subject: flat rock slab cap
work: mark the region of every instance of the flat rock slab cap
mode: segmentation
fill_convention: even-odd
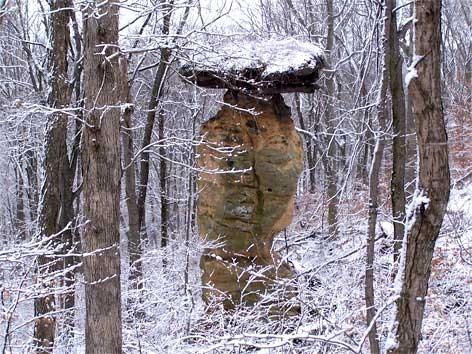
[[[325,62],[322,48],[310,43],[291,38],[281,40],[239,41],[225,44],[213,50],[205,49],[189,58],[187,63],[181,66],[179,71],[182,76],[202,87],[213,88],[224,88],[262,94],[274,94],[292,92],[314,92],[318,87],[315,83],[319,77],[319,73]]]

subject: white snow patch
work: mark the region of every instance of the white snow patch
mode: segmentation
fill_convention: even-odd
[[[394,227],[393,223],[386,221],[381,221],[379,224],[380,228],[385,235],[389,238],[392,238],[393,240],[394,232]]]
[[[406,211],[407,219],[405,230],[405,235],[406,235],[414,224],[416,219],[415,215],[417,208],[421,205],[423,205],[426,210],[429,207],[430,199],[425,195],[423,190],[416,189],[412,200],[408,206]]]
[[[408,68],[408,72],[405,78],[405,83],[406,87],[408,87],[410,83],[414,78],[418,78],[418,74],[416,69],[416,65],[423,59],[423,56],[415,55],[414,56],[411,64]]]
[[[472,183],[468,183],[465,187],[459,189],[455,188],[451,190],[448,206],[448,210],[452,212],[460,212],[464,214],[468,218],[472,218]]]
[[[290,263],[295,271],[297,275],[305,272],[306,271],[306,267],[300,262],[295,259],[291,259],[290,262]]]
[[[393,350],[397,348],[398,348],[398,342],[396,338],[397,337],[388,336],[388,337],[385,343],[385,351]]]

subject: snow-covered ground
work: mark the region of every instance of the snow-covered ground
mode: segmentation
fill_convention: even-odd
[[[318,195],[300,195],[297,200],[294,220],[286,235],[281,233],[275,245],[281,255],[294,266],[298,274],[297,282],[302,309],[300,319],[286,319],[282,327],[275,325],[261,316],[258,309],[238,309],[230,317],[216,305],[211,312],[206,312],[201,300],[198,260],[200,244],[194,243],[188,249],[182,244],[174,243],[166,252],[171,252],[168,269],[163,270],[160,266],[163,256],[170,257],[161,250],[150,250],[146,257],[147,279],[140,293],[127,289],[123,299],[129,300],[129,305],[124,305],[124,349],[126,353],[346,353],[359,350],[365,332],[364,277],[364,247],[367,221],[363,201],[365,197],[361,191],[346,201],[342,210],[343,223],[340,237],[335,240],[324,239]],[[434,256],[420,353],[472,353],[472,183],[452,191],[447,214]],[[30,353],[33,305],[30,299],[33,293],[27,271],[33,271],[27,258],[13,258],[9,252],[8,259],[22,261],[7,269],[8,262],[2,262],[0,348],[4,347],[7,325],[10,331],[5,353]],[[377,309],[383,309],[378,321],[378,330],[384,346],[391,314],[392,275],[391,232],[387,215],[383,214],[380,220],[379,237],[382,230],[386,235],[378,239],[375,267]],[[83,326],[79,325],[73,339],[60,338],[57,353],[83,353]],[[79,285],[77,320],[82,324],[84,317],[83,288]],[[189,280],[185,288],[186,254],[189,250]],[[140,310],[146,313],[145,319],[135,317]],[[6,250],[1,250],[0,257],[7,257]]]

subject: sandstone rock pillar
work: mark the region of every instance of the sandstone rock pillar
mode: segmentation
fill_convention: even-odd
[[[290,113],[280,94],[259,98],[229,90],[224,97],[224,105],[216,116],[202,125],[201,130],[203,141],[198,150],[198,164],[203,171],[199,177],[198,221],[200,234],[205,240],[215,242],[215,247],[205,249],[201,259],[204,286],[203,297],[206,302],[213,296],[224,297],[224,308],[230,309],[240,303],[253,304],[261,299],[262,294],[274,292],[275,288],[284,290],[286,299],[294,296],[295,288],[283,284],[293,276],[289,265],[279,260],[279,256],[272,249],[274,236],[288,226],[292,220],[294,197],[298,179],[303,167],[303,152],[301,140],[295,129]]]

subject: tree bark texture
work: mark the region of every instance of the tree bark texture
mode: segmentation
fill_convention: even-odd
[[[139,217],[137,201],[136,186],[136,174],[134,158],[133,133],[132,128],[132,114],[133,110],[131,106],[131,100],[129,94],[129,86],[127,76],[127,64],[126,59],[122,58],[121,72],[120,76],[121,82],[121,102],[127,105],[122,112],[122,130],[121,134],[122,138],[125,185],[126,202],[128,214],[128,247],[130,271],[130,279],[135,286],[139,286],[142,276],[142,272],[141,257],[142,253],[139,224]]]
[[[118,46],[119,7],[115,1],[89,3],[84,16],[84,76],[85,118],[82,159],[83,172],[84,214],[87,220],[83,235],[83,266],[85,282],[86,319],[85,328],[86,354],[122,354],[120,267],[120,240],[119,227],[121,166],[120,165],[120,71],[119,66],[121,61]]]
[[[17,187],[16,210],[16,216],[14,220],[13,225],[15,226],[14,230],[20,231],[18,235],[20,240],[26,240],[27,235],[26,230],[25,210],[24,205],[24,182],[21,167],[21,159],[15,168],[15,172],[17,183],[16,182]]]
[[[406,101],[403,87],[402,68],[403,61],[400,53],[397,32],[397,22],[396,15],[393,11],[396,6],[396,0],[386,0],[385,4],[386,8],[386,15],[389,19],[388,44],[390,54],[386,62],[389,73],[389,79],[392,104],[392,122],[393,130],[392,161],[391,194],[394,231],[394,260],[397,261],[404,233],[405,206],[406,202],[405,189],[405,170],[407,158],[406,153],[406,141],[405,137],[406,129],[406,111],[405,107]]]
[[[63,209],[67,214],[67,222],[71,221],[75,230],[67,229],[63,235],[63,241],[66,251],[72,250],[74,254],[80,251],[80,236],[75,218],[79,211],[78,207],[74,209],[74,199],[77,198],[77,203],[80,204],[80,190],[77,194],[73,192],[75,178],[78,173],[78,169],[83,115],[82,84],[81,75],[83,70],[82,65],[82,38],[77,21],[75,11],[73,5],[73,0],[67,0],[66,5],[68,9],[67,11],[70,18],[70,24],[71,38],[74,38],[74,55],[72,76],[73,84],[69,86],[71,97],[75,98],[76,117],[75,121],[74,138],[72,141],[72,145],[69,150],[69,186],[70,193],[64,200],[64,205]],[[64,298],[64,309],[67,310],[64,324],[68,335],[72,337],[74,334],[74,324],[75,316],[74,312],[75,304],[75,277],[77,261],[75,256],[69,255],[64,257],[65,277],[64,284],[68,290]],[[80,181],[79,176],[76,181]]]
[[[325,170],[327,185],[328,211],[328,220],[327,218],[329,235],[331,237],[337,238],[339,232],[338,225],[338,203],[336,163],[336,144],[334,123],[333,102],[333,98],[335,90],[334,73],[330,73],[326,82],[327,92],[326,120],[327,128],[327,143],[328,149],[326,159]],[[327,12],[327,25],[328,29],[326,49],[328,61],[328,65],[332,68],[332,62],[331,62],[334,46],[334,17],[333,0],[326,0]]]
[[[406,188],[405,189],[407,198],[414,194],[417,165],[417,145],[414,119],[411,108],[411,99],[410,95],[406,94],[405,113],[405,144],[406,154],[405,179]],[[412,50],[404,49],[402,47],[403,52],[407,55],[410,64],[412,61]],[[408,42],[412,48],[413,38],[413,31],[409,30],[408,33]],[[412,2],[409,6],[409,13],[412,17],[414,13],[414,3]]]
[[[27,184],[26,195],[28,199],[30,220],[33,222],[37,222],[38,212],[39,199],[38,176],[38,161],[37,154],[35,146],[28,146],[24,152],[26,165],[25,172],[26,170]],[[32,139],[28,138],[27,141]],[[29,132],[26,133],[29,134]]]
[[[68,86],[68,64],[67,53],[69,46],[69,15],[65,8],[69,7],[68,0],[50,1],[51,19],[51,49],[48,54],[48,67],[50,74],[48,106],[56,110],[48,118],[46,134],[44,168],[45,172],[45,180],[41,191],[42,199],[39,213],[41,236],[46,239],[44,246],[48,248],[61,249],[60,244],[62,243],[62,250],[66,251],[71,244],[71,231],[68,225],[72,218],[72,179],[67,150],[67,115],[59,110],[67,107],[70,103],[70,92]],[[42,255],[37,258],[38,272],[38,280],[46,290],[46,294],[35,299],[35,316],[34,337],[37,353],[51,353],[54,347],[56,320],[50,313],[55,310],[54,285],[57,280],[51,279],[53,272],[63,265],[59,260]],[[64,241],[70,241],[70,245],[64,245]]]
[[[163,248],[168,245],[168,231],[169,211],[167,193],[167,169],[166,152],[166,148],[164,144],[165,134],[165,114],[161,111],[159,115],[159,119],[158,134],[160,142],[159,151],[160,159],[159,164],[160,168],[159,171],[160,175],[159,182],[160,186],[161,216],[161,247]],[[166,266],[167,258],[163,256],[163,265]]]
[[[378,208],[378,194],[379,176],[382,163],[385,142],[386,124],[388,79],[389,77],[387,67],[386,67],[391,55],[388,42],[390,39],[389,35],[391,18],[386,9],[384,15],[383,56],[383,61],[380,89],[377,110],[377,116],[379,129],[376,135],[376,143],[369,173],[369,203],[368,230],[366,250],[365,292],[366,312],[367,326],[372,326],[368,336],[371,354],[380,354],[379,341],[377,337],[377,325],[371,322],[375,321],[376,310],[375,303],[374,273],[375,245],[375,239]]]
[[[403,354],[416,353],[421,337],[421,329],[430,274],[434,246],[441,227],[449,196],[450,182],[447,141],[441,98],[440,56],[441,32],[441,1],[415,0],[415,36],[414,40],[415,52],[414,60],[416,63],[409,88],[418,141],[419,161],[419,174],[414,199],[408,213],[407,228],[402,248],[399,272],[396,279],[401,282],[401,291],[396,302],[396,313],[394,325],[392,329],[390,345],[387,349],[387,354]]]

